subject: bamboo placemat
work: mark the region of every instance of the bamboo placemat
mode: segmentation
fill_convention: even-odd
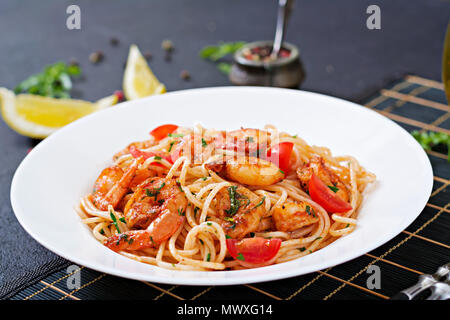
[[[128,280],[101,273],[82,267],[74,273],[81,273],[81,288],[72,290],[68,290],[67,281],[73,274],[63,269],[26,288],[12,297],[13,300],[32,299],[88,300],[93,299],[213,300],[231,299],[236,300],[265,299],[269,300],[322,299],[387,299],[403,289],[416,283],[418,275],[432,273],[440,266],[450,261],[450,211],[449,202],[450,165],[444,150],[426,151],[433,166],[434,176],[433,192],[424,210],[413,223],[396,237],[384,245],[358,258],[343,264],[309,274],[283,280],[248,285],[230,286],[200,287],[156,284],[142,281]],[[381,90],[362,103],[368,108],[375,110],[396,122],[408,131],[417,130],[429,130],[450,133],[450,115],[442,83],[416,76],[410,75]],[[379,266],[381,273],[381,289],[369,289],[366,283],[371,274],[366,271],[372,265]]]

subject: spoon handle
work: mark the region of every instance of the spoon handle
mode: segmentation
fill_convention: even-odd
[[[292,5],[293,0],[279,0],[278,5],[278,10],[276,30],[273,48],[271,55],[275,58],[277,57],[280,51],[284,37],[284,31],[286,27],[288,18]]]

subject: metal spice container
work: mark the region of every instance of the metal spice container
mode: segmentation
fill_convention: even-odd
[[[283,48],[290,52],[289,56],[285,57],[277,57],[276,59],[262,60],[258,60],[248,59],[244,53],[255,48],[268,47],[273,47],[273,41],[257,41],[245,45],[234,54],[234,62],[229,77],[230,81],[236,85],[263,86],[268,86],[288,88],[299,88],[305,77],[305,72],[302,64],[300,58],[299,50],[296,46],[289,43],[283,42]]]

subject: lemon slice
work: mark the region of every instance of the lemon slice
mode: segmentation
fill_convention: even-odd
[[[95,103],[80,100],[70,99],[58,99],[28,94],[22,94],[16,95],[11,91],[5,88],[0,88],[0,101],[1,113],[5,122],[14,130],[19,133],[29,137],[41,139],[48,136],[60,128],[81,117],[109,106],[117,103],[117,96],[113,95],[102,99]]]
[[[160,83],[153,73],[136,45],[131,45],[130,48],[123,80],[123,89],[125,97],[129,100],[136,99],[152,95],[159,94],[166,92],[164,84]]]

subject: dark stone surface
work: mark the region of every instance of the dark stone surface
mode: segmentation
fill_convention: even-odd
[[[274,34],[276,2],[268,0],[191,0],[187,1],[173,0],[156,1],[118,0],[75,1],[57,0],[36,1],[28,0],[1,0],[0,5],[0,86],[11,88],[31,74],[41,71],[45,64],[76,59],[83,68],[84,78],[75,84],[74,97],[95,100],[121,88],[123,67],[126,60],[129,45],[134,42],[144,51],[150,51],[153,57],[150,64],[158,78],[165,83],[169,91],[198,87],[229,85],[227,78],[217,70],[215,66],[199,58],[198,53],[203,46],[221,41],[249,41],[271,39]],[[445,30],[450,16],[450,2],[441,0],[406,0],[384,1],[348,0],[324,0],[308,1],[296,1],[287,33],[287,41],[299,46],[307,75],[302,89],[326,93],[355,101],[382,87],[385,83],[406,73],[418,74],[424,77],[439,80],[442,48]],[[38,244],[19,226],[10,206],[9,194],[11,179],[16,168],[35,141],[19,136],[0,121],[0,238],[2,245],[0,251],[0,288],[10,281],[19,278],[41,266],[58,258]],[[82,30],[70,32],[66,27],[66,7],[74,2],[81,7]],[[366,27],[366,7],[371,4],[378,4],[381,8],[382,29],[370,31]],[[175,49],[170,62],[165,61],[161,43],[165,39],[173,40]],[[89,53],[102,50],[106,57],[100,64],[92,65],[89,61]],[[192,75],[189,81],[182,80],[179,75],[184,68]],[[120,42],[116,47],[109,44],[112,37],[118,38]],[[42,190],[29,190],[29,192],[45,192]]]

